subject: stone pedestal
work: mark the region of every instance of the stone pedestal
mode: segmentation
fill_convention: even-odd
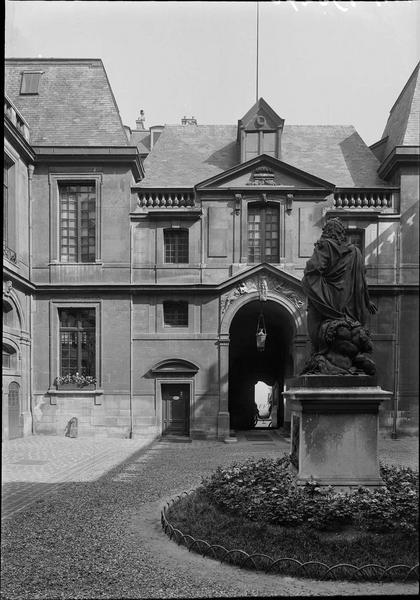
[[[377,444],[378,440],[378,415],[380,403],[392,395],[377,386],[375,378],[366,376],[340,376],[306,375],[286,381],[286,390],[283,394],[291,408],[291,455],[292,461],[297,470],[298,483],[304,484],[313,478],[320,486],[333,486],[345,489],[361,486],[373,487],[383,485],[379,472]]]

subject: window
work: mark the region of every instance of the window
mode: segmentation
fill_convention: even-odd
[[[165,263],[189,263],[189,238],[187,229],[164,229],[164,255]]]
[[[60,261],[65,262],[94,262],[96,258],[96,186],[92,181],[83,183],[59,184],[60,228]]]
[[[13,262],[16,262],[15,242],[16,238],[15,231],[15,214],[14,191],[14,163],[6,156],[4,156],[4,167],[3,190],[3,253],[4,257]]]
[[[271,131],[261,131],[257,132],[246,132],[245,143],[245,161],[252,159],[261,154],[266,154],[273,157],[277,157],[276,150],[276,132]]]
[[[2,360],[3,368],[15,368],[16,364],[16,351],[12,346],[3,343],[2,346]]]
[[[79,374],[87,376],[95,376],[95,356],[96,334],[96,316],[94,308],[59,308],[60,362],[60,376]]]
[[[165,301],[163,304],[164,322],[165,327],[188,327],[188,302],[182,301]]]
[[[248,262],[252,263],[267,262],[273,262],[275,263],[279,261],[279,207],[274,205],[260,206],[262,205],[251,205],[248,209]]]
[[[262,149],[261,153],[264,153],[272,157],[276,157],[276,134],[273,132],[263,132]]]
[[[7,300],[3,300],[3,327],[8,327],[17,329],[20,328],[20,325],[17,313],[13,306]]]
[[[39,88],[40,79],[43,72],[41,71],[34,71],[30,72],[23,72],[22,75],[20,94],[22,95],[24,94],[31,95],[38,94]]]
[[[256,157],[259,153],[259,132],[246,132],[246,136],[245,159],[246,161]]]
[[[349,229],[346,231],[346,235],[348,243],[352,244],[359,248],[360,251],[363,257],[364,255],[364,230],[354,229]]]

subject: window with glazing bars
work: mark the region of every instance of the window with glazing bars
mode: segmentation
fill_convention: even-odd
[[[346,232],[347,242],[354,245],[359,248],[360,251],[363,257],[365,252],[364,243],[364,230],[356,229],[348,229]]]
[[[60,376],[79,374],[87,376],[95,376],[96,334],[96,317],[94,308],[59,308],[60,337]]]
[[[184,301],[165,301],[163,304],[164,321],[164,325],[170,327],[188,327],[188,302]]]
[[[60,261],[65,262],[94,262],[96,257],[96,184],[90,183],[68,184],[64,183],[59,185],[60,221]]]
[[[189,259],[189,238],[187,229],[164,229],[164,257],[165,263],[188,263]]]
[[[248,262],[252,263],[267,262],[272,262],[277,263],[279,260],[279,207],[274,205],[269,205],[265,206],[259,205],[250,205],[248,208]]]

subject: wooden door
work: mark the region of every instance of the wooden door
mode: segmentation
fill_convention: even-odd
[[[189,435],[189,415],[190,393],[190,388],[189,384],[172,384],[161,384],[162,399],[163,405],[162,409],[163,415],[163,435]]]
[[[8,419],[9,435],[9,439],[14,439],[22,436],[22,430],[20,422],[20,388],[19,383],[13,382],[9,385],[8,394]]]

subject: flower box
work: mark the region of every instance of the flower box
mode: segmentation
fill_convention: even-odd
[[[56,389],[64,391],[65,390],[75,390],[79,391],[94,390],[96,389],[96,384],[92,384],[78,385],[77,383],[73,382],[70,382],[66,383],[56,383]]]

